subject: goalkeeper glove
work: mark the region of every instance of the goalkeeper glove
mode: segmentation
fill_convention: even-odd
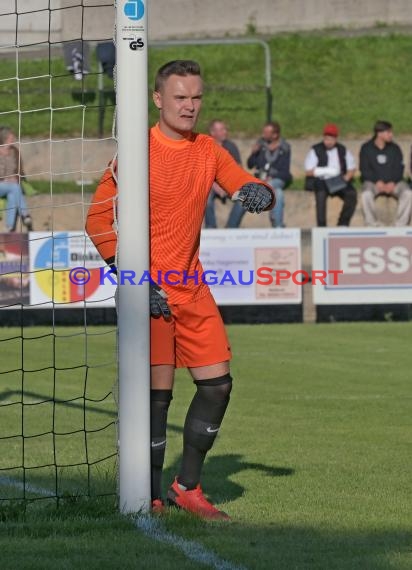
[[[160,288],[157,284],[153,283],[150,286],[150,313],[152,317],[157,318],[162,316],[166,319],[171,318],[171,311],[167,303],[167,295],[164,290]]]
[[[110,267],[111,271],[111,273],[117,275],[117,268],[115,262],[115,256],[111,256],[113,257],[107,258],[105,259],[105,263]]]
[[[273,198],[273,194],[267,187],[261,184],[251,182],[244,185],[235,195],[235,200],[236,199],[242,202],[242,206],[249,212],[254,213],[260,213],[268,207],[272,202]]]
[[[167,299],[167,295],[157,284],[152,281],[150,285],[150,313],[152,317],[158,318],[162,316],[166,319],[171,318],[171,312],[166,300]],[[107,264],[111,269],[111,272],[117,275],[117,268],[115,264],[115,259],[116,258],[112,257],[105,260]]]

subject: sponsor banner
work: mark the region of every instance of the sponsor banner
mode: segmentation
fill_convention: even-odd
[[[30,268],[31,272],[30,283],[31,290],[30,298],[32,307],[50,307],[63,308],[84,307],[86,303],[88,307],[114,307],[115,285],[108,284],[100,285],[100,267],[105,265],[90,239],[81,232],[70,231],[70,232],[30,232]],[[69,277],[74,273],[78,274],[74,268],[86,268],[89,272],[87,283],[75,282]]]
[[[2,306],[24,304],[33,308],[114,307],[114,298],[116,287],[109,279],[101,280],[101,269],[105,265],[90,239],[82,233],[73,231],[59,232],[31,232],[27,234],[0,234],[0,297]],[[300,229],[224,229],[220,230],[203,230],[201,238],[200,256],[212,293],[219,305],[265,304],[297,304],[302,302],[301,274],[295,280],[289,277],[301,269]]]
[[[329,274],[324,283],[317,282],[313,287],[313,299],[315,304],[372,304],[395,303],[412,303],[412,228],[349,228],[342,230],[335,228],[313,228],[312,233],[312,267],[326,271],[337,270],[341,272],[338,276],[337,283],[333,283]]]
[[[267,304],[300,304],[302,300],[302,286],[290,279],[281,279],[277,285],[275,277],[276,272],[285,271],[291,274],[301,269],[300,229],[209,229],[203,231],[201,236],[200,257],[205,272],[209,272],[207,281],[211,284],[215,275],[217,284],[209,286],[218,305]],[[229,271],[232,279],[225,279]],[[251,284],[242,284],[251,280]]]
[[[0,233],[0,308],[19,308],[23,305],[28,305],[30,301],[30,288],[28,233],[23,234],[12,232]]]

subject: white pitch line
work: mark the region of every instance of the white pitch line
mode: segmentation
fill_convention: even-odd
[[[152,517],[143,515],[139,515],[135,520],[136,527],[144,533],[148,537],[152,539],[175,547],[183,552],[186,557],[198,563],[202,563],[218,570],[247,570],[245,566],[236,565],[218,557],[214,552],[207,549],[200,544],[194,541],[188,540],[167,531],[162,528],[160,522]]]
[[[16,488],[24,491],[25,490],[28,492],[52,497],[55,496],[53,492],[47,489],[40,487],[34,486],[30,484],[21,482],[8,477],[0,477],[0,485],[2,485]]]
[[[207,549],[197,542],[185,539],[175,534],[168,532],[162,528],[160,521],[148,515],[138,515],[135,520],[135,525],[143,534],[149,538],[172,546],[182,551],[186,557],[198,563],[202,563],[218,570],[248,570],[244,565],[237,565],[220,558],[212,551]],[[0,477],[0,485],[3,485],[16,488],[23,490],[24,488],[29,492],[52,497],[53,493],[51,490],[44,488],[22,483],[9,477]]]

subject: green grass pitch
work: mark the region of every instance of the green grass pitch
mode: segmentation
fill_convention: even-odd
[[[230,524],[204,523],[181,513],[169,513],[159,522],[166,531],[198,543],[225,560],[248,569],[405,570],[412,567],[412,512],[410,502],[411,442],[410,342],[412,323],[228,326],[234,354],[232,369],[234,384],[231,402],[221,433],[206,463],[202,482],[205,492],[234,519]],[[130,518],[118,515],[113,496],[89,500],[76,498],[90,489],[91,495],[116,492],[115,405],[111,390],[115,377],[115,330],[90,326],[85,337],[80,328],[57,328],[55,338],[47,328],[25,329],[23,347],[18,328],[0,330],[2,354],[0,380],[0,437],[25,433],[25,466],[83,463],[87,459],[92,466],[48,467],[27,470],[28,498],[42,497],[48,490],[66,497],[57,509],[46,500],[34,501],[24,512],[17,504],[0,501],[0,567],[5,569],[138,568],[190,569],[208,567],[189,560],[179,549],[153,541],[141,533]],[[169,418],[168,446],[164,482],[166,488],[177,471],[181,453],[182,424],[194,388],[186,371],[179,371]],[[20,438],[0,439],[0,468],[21,464],[23,448]],[[22,496],[20,469],[0,473],[0,498]],[[18,370],[24,362],[24,415],[21,404],[4,405],[21,399],[22,374]],[[47,401],[55,394],[56,404]],[[88,361],[87,378],[83,364]]]

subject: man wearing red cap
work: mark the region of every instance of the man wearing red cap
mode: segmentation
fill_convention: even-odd
[[[355,161],[351,152],[343,145],[337,142],[339,131],[337,125],[330,123],[323,128],[323,141],[313,146],[306,157],[305,162],[305,170],[306,174],[305,189],[315,192],[317,226],[326,227],[326,205],[328,196],[337,196],[344,202],[338,220],[338,226],[348,226],[356,208],[357,198],[357,193],[351,182],[355,173]]]

